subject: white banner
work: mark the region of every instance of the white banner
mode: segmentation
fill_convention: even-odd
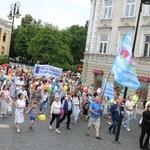
[[[34,76],[38,76],[42,77],[43,76],[48,77],[59,78],[61,76],[63,69],[59,68],[49,65],[43,65],[35,64],[34,69]]]

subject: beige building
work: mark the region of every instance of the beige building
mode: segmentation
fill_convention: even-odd
[[[12,23],[8,21],[4,20],[0,18],[0,56],[7,55],[9,54],[10,42],[11,33],[11,29]]]
[[[115,57],[121,43],[127,31],[130,30],[131,32],[132,41],[133,41],[135,30],[140,3],[140,0],[91,0],[91,7],[87,39],[83,63],[83,69],[82,76],[83,80],[86,80],[86,84],[94,83],[95,88],[102,86],[104,79],[108,77],[111,68]],[[150,98],[150,87],[147,82],[150,82],[150,6],[143,4],[142,9],[143,9],[141,15],[140,19],[138,32],[135,49],[134,55],[134,59],[138,78],[141,84],[141,88],[138,90],[142,93],[143,89],[148,85],[143,95],[143,98],[147,97]],[[113,83],[115,87],[118,85],[121,91],[123,87],[117,84],[114,80],[113,75],[110,75],[109,82]],[[130,89],[129,89],[127,94],[133,94],[136,92]]]

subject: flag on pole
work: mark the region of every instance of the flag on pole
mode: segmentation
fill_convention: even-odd
[[[113,84],[109,83],[106,78],[104,81],[103,91],[103,95],[109,97],[109,99],[112,99],[114,97],[115,93],[113,88]]]
[[[132,54],[132,50],[131,41],[130,32],[128,31],[123,41],[116,57],[113,65],[111,71],[112,74],[114,74],[114,80],[118,83],[124,86],[135,90],[139,88],[140,86],[140,82],[138,80],[136,73],[133,59]]]

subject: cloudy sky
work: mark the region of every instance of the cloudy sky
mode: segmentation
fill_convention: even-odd
[[[63,28],[68,27],[74,24],[85,25],[86,20],[89,20],[90,8],[90,0],[19,0],[20,4],[20,12],[22,16],[20,17],[24,17],[26,13],[27,14],[31,14],[33,18],[40,19],[43,21],[41,22],[48,22],[53,24],[59,27],[59,28]],[[2,18],[6,20],[8,20],[7,17],[10,11],[10,5],[13,4],[19,1],[11,0],[0,0],[0,18]],[[15,25],[19,25],[20,23],[20,19],[15,19]]]

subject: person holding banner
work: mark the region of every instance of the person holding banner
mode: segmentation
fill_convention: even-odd
[[[116,104],[113,104],[111,107],[110,112],[111,110],[112,119],[113,123],[112,124],[109,128],[109,133],[112,134],[110,133],[116,134],[117,127],[118,125],[120,114],[121,114],[120,103],[119,99],[117,99],[116,102]]]

